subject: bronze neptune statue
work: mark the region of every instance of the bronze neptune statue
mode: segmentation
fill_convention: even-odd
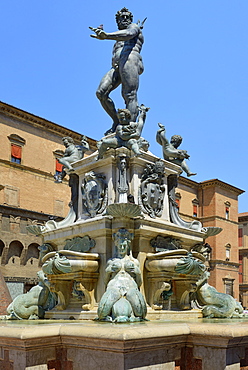
[[[131,112],[131,121],[135,122],[138,115],[138,109],[137,92],[139,84],[139,75],[141,75],[144,69],[140,52],[144,41],[142,31],[144,20],[141,25],[132,23],[133,17],[132,13],[125,8],[122,8],[116,15],[116,20],[118,28],[118,31],[110,33],[104,32],[102,25],[97,28],[89,27],[89,28],[96,33],[90,36],[102,40],[116,40],[113,50],[112,67],[105,75],[102,79],[97,90],[96,94],[101,103],[102,106],[112,119],[113,123],[112,128],[105,133],[105,135],[114,132],[119,122],[115,106],[109,94],[121,84],[122,86],[122,95],[126,105],[126,108]]]

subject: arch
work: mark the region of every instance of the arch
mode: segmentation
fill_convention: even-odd
[[[2,256],[3,250],[5,246],[3,241],[1,239],[0,242],[0,258]]]
[[[26,260],[24,264],[28,264],[37,266],[38,265],[39,255],[39,249],[38,251],[39,244],[35,243],[31,243],[28,247],[27,251]]]
[[[24,248],[23,244],[19,241],[17,240],[15,240],[11,242],[9,246],[8,254],[6,263],[9,264],[9,263],[18,264],[20,263],[20,259],[22,252]]]

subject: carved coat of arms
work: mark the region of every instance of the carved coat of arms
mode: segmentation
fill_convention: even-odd
[[[164,172],[164,164],[162,161],[158,161],[153,164],[147,164],[144,170],[143,174],[141,178],[141,184],[139,190],[139,204],[141,207],[143,212],[148,214],[149,216],[153,218],[157,217],[161,217],[163,209],[163,205],[165,192],[165,187],[163,182]]]
[[[94,217],[98,214],[101,214],[106,209],[108,197],[107,192],[107,186],[105,181],[105,176],[101,174],[96,173],[93,171],[89,171],[91,172],[86,173],[82,185],[82,193],[83,209],[83,213],[87,213],[90,217]]]

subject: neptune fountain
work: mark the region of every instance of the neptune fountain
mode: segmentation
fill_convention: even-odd
[[[184,170],[188,176],[193,176],[186,162],[189,156],[186,150],[177,149],[183,139],[178,136],[168,140],[165,135],[165,128],[161,123],[156,134],[158,144],[163,148],[163,160],[148,152],[149,142],[141,136],[145,121],[149,116],[149,109],[144,104],[139,105],[137,95],[139,77],[143,71],[143,62],[140,54],[143,43],[144,22],[132,23],[132,13],[123,7],[116,15],[118,30],[107,34],[101,25],[97,28],[89,27],[93,32],[92,37],[101,40],[114,40],[112,68],[102,79],[97,90],[97,97],[112,121],[112,126],[97,143],[98,150],[87,156],[89,146],[84,136],[81,146],[76,146],[71,138],[62,138],[66,148],[60,163],[64,166],[61,176],[54,178],[59,183],[68,175],[71,191],[71,200],[68,216],[60,222],[51,220],[42,225],[28,225],[28,231],[43,238],[43,243],[40,247],[40,284],[25,295],[16,297],[8,309],[9,319],[35,319],[39,318],[70,319],[92,319],[117,323],[130,322],[141,322],[148,319],[169,317],[172,312],[192,312],[192,317],[223,318],[241,317],[243,313],[241,305],[231,296],[218,292],[208,284],[208,270],[206,262],[211,249],[205,238],[219,233],[222,229],[215,227],[203,227],[200,221],[185,221],[179,215],[175,197],[178,177]],[[122,86],[125,108],[117,110],[109,95],[118,85]]]

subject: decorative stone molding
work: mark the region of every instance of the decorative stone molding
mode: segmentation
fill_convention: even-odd
[[[196,198],[195,197],[192,201],[193,204],[195,205],[199,205],[199,200]]]
[[[11,143],[21,146],[24,146],[26,144],[26,140],[18,135],[16,134],[11,134],[8,136],[8,140],[9,139]]]

